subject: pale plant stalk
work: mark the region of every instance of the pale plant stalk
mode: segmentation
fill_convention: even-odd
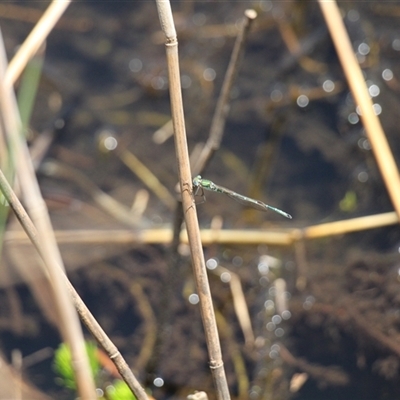
[[[389,226],[398,224],[399,220],[395,211],[381,214],[372,215],[308,226],[303,228],[287,228],[276,230],[252,230],[204,229],[200,230],[201,240],[204,245],[210,245],[215,243],[233,245],[252,245],[265,244],[275,246],[288,246],[299,240],[306,239],[310,240],[318,238],[327,237]],[[60,231],[55,231],[56,239],[59,244],[73,244],[85,246],[104,244],[110,244],[121,245],[141,243],[148,244],[167,244],[171,242],[173,235],[171,229],[146,229],[135,232],[131,230],[105,230],[91,229]],[[27,243],[25,235],[20,231],[7,231],[4,236],[4,241],[23,245]],[[180,242],[188,243],[187,233],[184,229],[180,234]]]
[[[376,159],[379,168],[382,175],[395,210],[400,219],[400,179],[398,170],[381,124],[379,119],[374,112],[373,105],[364,77],[354,52],[337,4],[335,0],[319,0],[320,6],[333,41],[353,96],[361,112],[361,118]]]
[[[46,10],[41,18],[23,43],[9,64],[4,79],[5,86],[12,85],[18,78],[29,61],[37,52],[68,6],[71,2],[71,0],[53,0],[49,7]]]
[[[72,299],[74,305],[83,322],[89,331],[108,355],[115,365],[118,371],[124,380],[135,395],[138,400],[149,400],[146,393],[131,371],[117,348],[108,337],[86,306],[62,270],[60,265],[55,264],[51,267],[46,265],[47,269],[54,268],[59,270]],[[42,259],[45,265],[47,261],[45,254],[45,250],[41,242],[37,231],[33,223],[19,201],[0,168],[0,189],[10,205],[29,239]]]
[[[63,266],[61,258],[57,249],[51,254],[45,249],[47,242],[40,244],[37,233],[32,223],[31,240],[36,240],[35,246],[40,248],[40,253],[47,268],[56,278],[58,288],[53,291],[56,295],[61,292],[63,298],[58,301],[61,307],[61,314],[65,314],[64,323],[68,342],[72,342],[71,351],[77,378],[78,389],[82,398],[87,399],[96,399],[95,388],[86,354],[82,332],[74,310],[71,311],[71,300],[65,290],[65,285],[69,290],[74,304],[84,323],[115,364],[122,377],[139,400],[147,400],[148,398],[144,390],[136,379],[118,350],[104,332],[85,305],[62,271]],[[1,102],[7,108],[13,112],[15,119],[7,112],[8,123],[12,132],[19,133],[19,123],[15,104],[12,104],[13,100],[7,102],[7,92],[13,98],[12,85],[18,78],[27,63],[38,50],[61,16],[70,3],[70,0],[54,0],[45,12],[9,65],[6,72],[2,71],[3,79]],[[25,148],[20,151],[25,152],[27,161],[25,167],[34,176],[32,166],[29,166],[29,156]],[[40,224],[49,225],[49,218],[45,216]],[[46,209],[42,198],[39,202],[39,209]],[[33,184],[32,192],[36,192],[40,195],[37,185]],[[6,67],[5,54],[3,50],[3,61],[4,71]],[[54,236],[50,226],[50,235],[45,237]],[[18,143],[19,138],[13,137]],[[38,210],[34,207],[33,214]],[[65,304],[68,310],[64,311]]]
[[[46,269],[46,274],[50,283],[60,322],[60,332],[70,348],[77,385],[81,398],[86,399],[96,398],[95,387],[86,351],[83,335],[77,314],[74,309],[62,277],[61,270],[51,267],[56,264],[63,266],[62,261],[52,229],[50,220],[45,203],[42,197],[30,157],[27,145],[23,138],[22,127],[14,91],[11,85],[5,83],[5,76],[7,65],[6,54],[2,37],[0,34],[0,109],[3,117],[6,134],[10,150],[14,155],[16,172],[25,201],[38,230],[40,240],[44,249],[44,254]]]
[[[250,348],[254,346],[255,339],[250,316],[246,300],[241,283],[239,275],[224,267],[219,266],[211,272],[219,276],[226,273],[229,274],[230,278],[229,284],[232,296],[233,304],[236,315],[244,337],[246,346]]]
[[[192,176],[190,166],[185,127],[180,79],[178,51],[178,43],[172,15],[171,6],[169,0],[156,0],[161,27],[166,38],[165,44],[168,70],[172,117],[174,129],[175,144],[183,209],[191,251],[193,269],[196,282],[197,291],[200,299],[200,307],[209,355],[210,367],[216,388],[218,400],[229,400],[230,396],[226,379],[215,316],[202,247],[196,209],[192,193]]]
[[[253,10],[249,9],[244,12],[245,17],[242,22],[233,48],[230,60],[224,79],[219,97],[215,109],[207,141],[198,152],[192,153],[191,160],[191,164],[193,167],[193,176],[197,175],[203,171],[211,160],[213,156],[219,148],[223,137],[226,120],[228,116],[230,108],[230,103],[231,91],[237,76],[241,60],[242,60],[247,39],[252,23],[258,14]],[[176,211],[174,227],[174,240],[171,247],[172,253],[177,252],[177,246],[173,246],[178,242],[179,234],[183,220],[182,210],[181,208]]]
[[[208,139],[193,167],[193,174],[197,175],[201,173],[209,162],[214,154],[219,148],[223,137],[226,120],[228,116],[230,108],[230,102],[231,92],[237,76],[241,60],[242,60],[248,35],[253,21],[254,21],[258,14],[252,9],[245,10],[245,17],[241,25],[240,30],[235,42],[231,57],[218,100],[216,106],[211,125]]]
[[[302,230],[301,236],[306,239],[310,239],[340,235],[353,232],[379,228],[385,226],[395,225],[399,223],[399,219],[395,211],[374,215],[359,217],[346,220],[330,222],[306,227]]]

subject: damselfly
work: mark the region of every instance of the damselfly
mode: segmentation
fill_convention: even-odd
[[[200,174],[193,179],[193,186],[196,190],[195,195],[200,188],[211,191],[225,194],[241,204],[254,208],[261,211],[266,211],[271,210],[282,215],[287,218],[292,219],[291,215],[277,208],[268,205],[260,201],[237,193],[231,190],[224,187],[218,185],[211,181],[206,179],[202,179]]]

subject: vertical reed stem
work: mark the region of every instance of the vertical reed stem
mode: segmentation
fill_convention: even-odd
[[[355,55],[338,7],[336,1],[318,0],[340,60],[350,88],[354,98],[361,111],[361,118],[376,159],[379,168],[382,175],[394,207],[397,214],[400,219],[400,179],[397,167],[379,119],[375,114],[370,96],[360,67]]]
[[[178,53],[178,43],[169,0],[156,0],[161,26],[166,38],[166,54],[168,67],[172,117],[174,129],[175,145],[176,150],[184,216],[187,229],[197,290],[200,300],[201,313],[209,355],[211,369],[219,400],[229,400],[230,396],[225,374],[215,317],[201,242],[196,209],[192,194],[192,181],[186,137],[181,89]]]

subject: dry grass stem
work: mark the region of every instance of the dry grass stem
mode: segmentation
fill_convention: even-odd
[[[29,60],[35,55],[55,25],[71,2],[71,0],[53,0],[53,1],[44,13],[27,38],[20,47],[17,53],[11,61],[10,61],[4,80],[5,85],[12,86],[14,82],[18,79]]]
[[[153,133],[153,139],[154,143],[159,144],[163,144],[167,139],[173,135],[173,125],[172,120],[170,120]]]
[[[304,238],[309,239],[339,235],[347,233],[377,228],[385,226],[394,225],[399,223],[399,219],[395,211],[386,213],[374,215],[355,218],[347,220],[325,223],[304,228],[302,234]]]
[[[369,140],[392,202],[398,216],[400,217],[400,179],[397,167],[380,122],[374,111],[373,105],[365,81],[364,77],[354,52],[340,13],[337,3],[333,0],[331,1],[319,0],[320,6],[343,68],[350,88],[356,103],[359,107],[361,112],[361,119],[364,125]]]
[[[123,162],[164,204],[171,210],[175,209],[176,203],[175,199],[168,190],[150,170],[147,166],[142,163],[136,156],[127,150],[123,150],[125,151],[118,152],[118,155]]]
[[[288,310],[288,303],[286,295],[287,293],[287,286],[286,281],[282,278],[278,278],[274,281],[275,293],[275,299],[276,311],[281,317],[283,313]]]
[[[9,3],[5,4],[0,4],[0,18],[26,22],[29,23],[36,24],[42,16],[43,12],[35,8],[31,8],[19,6],[12,4]],[[80,32],[87,32],[93,25],[89,19],[85,18],[80,18],[74,17],[72,18],[64,18],[58,21],[56,28],[70,30]]]
[[[237,37],[225,77],[212,121],[210,129],[209,137],[197,160],[194,163],[193,172],[193,176],[201,174],[213,155],[219,148],[223,135],[226,121],[230,108],[229,102],[232,88],[238,73],[239,65],[242,59],[249,31],[252,23],[257,16],[257,13],[253,10],[246,10],[244,20],[241,26],[241,29]]]
[[[237,399],[247,399],[248,397],[250,383],[249,380],[248,373],[246,369],[246,364],[244,360],[243,355],[238,342],[233,332],[232,328],[221,311],[216,310],[216,316],[219,330],[222,337],[230,355],[231,360],[235,375],[237,384]]]
[[[72,305],[63,281],[60,289],[53,280],[58,278],[62,281],[63,272],[60,266],[56,266],[56,261],[47,253],[47,249],[39,238],[39,234],[14,193],[13,192],[1,170],[0,171],[0,186],[3,194],[14,211],[18,219],[38,251],[44,262],[44,272],[53,287],[53,293],[57,309],[62,327],[61,331],[67,342],[70,346],[72,361],[81,363],[75,369],[77,386],[80,394],[84,399],[92,399],[95,394],[95,387],[91,374],[84,345],[83,335],[79,325],[77,327],[73,325],[70,329],[64,325],[73,324],[73,321],[66,319],[75,317],[68,309],[68,305]],[[49,262],[55,263],[50,267]],[[70,343],[73,339],[77,343]],[[81,344],[83,348],[76,348]],[[54,278],[55,275],[57,270],[58,276]],[[81,338],[77,337],[80,331]]]
[[[53,268],[58,270],[63,281],[67,288],[72,299],[73,303],[83,322],[93,336],[107,353],[117,368],[122,377],[139,400],[148,400],[147,395],[135,377],[120,353],[116,347],[108,337],[88,309],[62,270],[60,265],[54,263]],[[42,243],[39,239],[37,230],[9,185],[0,169],[0,189],[6,198],[29,238],[32,243],[45,264],[47,261],[45,254],[46,249],[44,248]],[[89,397],[83,397],[90,400],[94,398],[90,393]],[[49,270],[49,265],[46,269]]]
[[[191,251],[193,267],[197,290],[200,300],[200,307],[209,356],[210,367],[216,388],[218,400],[228,400],[230,397],[222,357],[215,317],[202,246],[195,204],[193,199],[192,186],[192,177],[190,166],[185,127],[179,69],[178,45],[171,7],[169,1],[157,0],[157,6],[161,27],[166,39],[166,51],[168,70],[172,117],[174,128],[175,146],[178,164],[179,177],[183,209]]]
[[[279,31],[283,40],[285,44],[292,56],[296,58],[303,69],[311,73],[316,74],[325,74],[327,69],[326,65],[310,58],[303,54],[304,51],[291,24],[284,18],[277,18],[276,21]]]
[[[142,282],[138,281],[136,277],[130,277],[128,273],[122,270],[118,269],[113,265],[107,266],[103,264],[96,267],[96,274],[104,276],[111,274],[113,281],[117,281],[125,289],[127,293],[131,293],[134,306],[138,311],[144,323],[143,341],[140,347],[140,351],[135,359],[134,368],[136,370],[144,370],[154,352],[155,342],[156,344],[157,323],[157,319],[154,313],[149,300],[144,290]]]
[[[229,274],[230,278],[229,283],[232,296],[234,309],[240,325],[245,341],[246,346],[253,347],[255,339],[247,304],[239,276],[233,272],[221,266],[219,266],[214,270],[211,271],[219,276],[225,273]]]
[[[101,209],[117,220],[128,226],[137,227],[139,222],[139,214],[136,214],[123,204],[119,202],[103,191],[88,178],[77,169],[55,161],[47,161],[41,165],[41,172],[48,176],[59,179],[66,179],[74,182],[85,192],[89,194]]]
[[[78,391],[83,399],[95,398],[95,387],[88,360],[83,335],[77,314],[73,307],[70,297],[63,282],[62,271],[54,266],[57,264],[63,268],[63,264],[52,229],[50,220],[45,203],[42,197],[30,157],[27,145],[23,138],[21,121],[14,92],[11,85],[5,83],[5,77],[7,65],[6,53],[2,36],[0,37],[0,106],[10,151],[14,157],[17,176],[25,202],[36,225],[38,232],[38,237],[43,247],[43,255],[45,268],[58,314],[61,334],[69,346],[71,352]]]
[[[381,214],[315,225],[303,228],[292,228],[280,229],[275,231],[253,230],[202,229],[200,232],[202,243],[208,245],[215,243],[230,245],[248,245],[265,244],[279,246],[288,246],[301,239],[313,239],[327,237],[398,224],[399,220],[395,212]],[[84,230],[72,230],[54,231],[58,244],[64,244],[73,243],[85,245],[92,244],[132,244],[136,243],[155,244],[167,244],[171,242],[173,234],[170,228],[141,230],[136,232],[129,230]],[[5,242],[10,241],[24,244],[28,240],[22,231],[7,231],[4,237]],[[188,244],[188,238],[186,230],[182,230],[180,234],[180,241]]]

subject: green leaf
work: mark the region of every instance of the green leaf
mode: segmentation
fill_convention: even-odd
[[[113,385],[108,387],[107,390],[107,397],[111,400],[136,400],[136,398],[128,386],[124,381],[120,380],[115,380],[117,381],[114,381]]]
[[[342,211],[346,212],[350,212],[354,211],[357,207],[358,203],[357,202],[357,196],[355,192],[353,191],[347,191],[344,197],[339,203],[339,207]]]
[[[76,386],[74,371],[72,366],[70,350],[66,344],[62,343],[55,352],[53,363],[53,367],[55,371],[61,379],[62,385],[70,389],[75,390]],[[97,347],[95,343],[87,341],[85,344],[88,357],[92,373],[95,379],[100,369],[100,366],[96,355]]]

